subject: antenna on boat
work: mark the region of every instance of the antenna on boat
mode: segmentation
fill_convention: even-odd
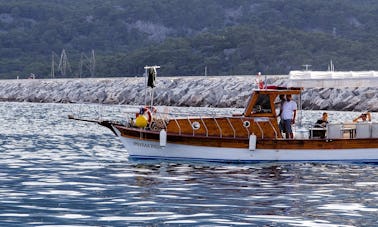
[[[305,71],[309,71],[309,67],[311,67],[313,65],[305,64],[301,66],[305,67]]]
[[[147,106],[147,88],[150,87],[151,87],[150,99],[150,105],[152,108],[153,104],[153,98],[154,92],[153,94],[153,89],[155,86],[155,81],[157,74],[157,69],[160,69],[160,66],[156,66],[146,66],[144,67],[145,71],[145,75],[144,73],[145,79],[145,86],[146,84],[145,91],[145,106]]]
[[[330,63],[328,66],[328,71],[330,71],[334,72],[335,71],[333,61],[332,63],[332,59],[331,58]]]

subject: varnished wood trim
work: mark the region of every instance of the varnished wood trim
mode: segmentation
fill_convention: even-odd
[[[326,139],[302,140],[268,139],[257,140],[256,149],[290,149],[294,150],[309,149],[322,149],[326,150],[339,149],[372,148],[378,148],[378,139],[374,138],[375,139],[338,139],[328,140]],[[176,134],[167,133],[167,142],[171,143],[196,146],[223,147],[228,148],[249,148],[249,138],[241,138],[225,137],[221,138],[212,136],[207,137],[205,136],[182,135],[180,136]],[[120,126],[114,126],[121,132],[121,136],[129,138],[145,140],[159,141],[159,132],[151,132],[138,129],[132,129]]]

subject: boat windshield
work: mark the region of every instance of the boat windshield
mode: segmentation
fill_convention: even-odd
[[[270,99],[269,95],[265,94],[260,94],[253,108],[253,113],[271,113],[272,111],[271,106]]]

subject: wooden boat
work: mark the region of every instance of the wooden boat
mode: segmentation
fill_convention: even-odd
[[[312,137],[311,132],[305,136],[297,134],[294,139],[285,139],[279,128],[276,106],[279,95],[300,95],[303,87],[276,87],[272,86],[253,90],[243,113],[226,116],[198,116],[168,117],[155,111],[152,106],[146,106],[129,118],[126,124],[109,121],[86,120],[71,116],[72,119],[96,122],[112,130],[121,140],[132,158],[185,159],[230,162],[281,161],[343,161],[378,162],[378,123],[358,124],[328,124],[325,138]]]

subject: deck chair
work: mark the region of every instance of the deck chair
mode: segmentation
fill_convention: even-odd
[[[356,138],[370,138],[371,136],[371,130],[370,126],[371,127],[370,123],[359,123],[357,124],[356,125]]]
[[[372,123],[371,126],[371,137],[374,138],[378,138],[378,123]]]
[[[332,139],[344,138],[343,137],[342,128],[342,124],[328,124],[327,127],[327,138]]]

